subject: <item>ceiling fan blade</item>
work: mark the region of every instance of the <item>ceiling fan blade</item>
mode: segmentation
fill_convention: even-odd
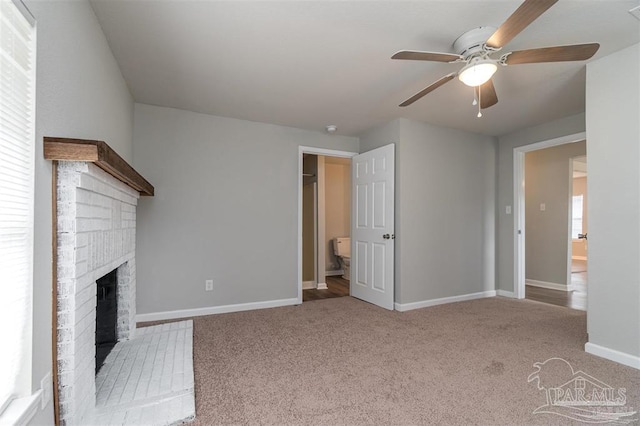
[[[559,0],[525,0],[523,4],[502,24],[486,42],[486,46],[496,49],[503,47],[543,13],[556,3]]]
[[[429,52],[421,51],[399,51],[392,56],[391,59],[416,60],[428,61],[447,62],[454,62],[458,60],[463,60],[464,58],[460,55],[448,53]]]
[[[445,76],[433,83],[429,86],[413,96],[405,101],[398,106],[403,107],[410,105],[421,98],[439,87],[443,85],[454,78],[456,74],[452,73]]]
[[[521,64],[551,62],[574,61],[581,61],[591,58],[598,50],[600,46],[598,43],[563,46],[558,46],[524,50],[512,52],[506,55],[505,63],[508,65]]]
[[[497,104],[498,100],[495,88],[491,78],[479,87],[481,93],[480,100],[480,105],[481,109],[485,109]],[[476,97],[478,97],[478,87],[476,88]]]

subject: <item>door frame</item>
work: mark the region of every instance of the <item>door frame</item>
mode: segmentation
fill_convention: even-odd
[[[525,229],[525,208],[524,180],[525,154],[528,152],[586,140],[586,132],[580,132],[552,139],[513,148],[513,156],[514,210],[513,230],[514,246],[514,298],[521,299],[525,297]]]
[[[302,212],[303,164],[303,154],[309,154],[345,158],[351,158],[359,153],[355,152],[304,146],[299,146],[298,153],[298,239],[297,256],[298,254],[297,283],[298,292],[297,296],[299,305],[302,303],[302,289],[303,285],[302,272]],[[320,242],[316,240],[316,246],[320,244]],[[318,276],[318,272],[316,270],[316,276]]]
[[[574,241],[572,237],[573,215],[573,202],[574,190],[573,192],[574,176],[573,178],[575,164],[580,159],[585,159],[586,162],[587,155],[580,155],[569,158],[569,177],[570,181],[569,186],[568,232],[568,242],[567,265],[567,286],[568,290],[574,290],[575,288],[572,283],[573,250],[573,245]],[[586,204],[583,199],[583,213],[586,208]],[[585,240],[583,244],[587,244]],[[588,195],[587,197],[587,203],[588,201]],[[577,241],[582,241],[578,239]]]
[[[310,184],[313,188],[313,239],[314,237],[313,246],[313,278],[312,282],[314,287],[317,286],[318,280],[318,273],[317,269],[318,265],[317,252],[317,247],[318,225],[318,182],[316,181]],[[304,289],[304,283],[309,281],[302,279],[303,287]],[[303,181],[302,191],[304,191],[304,176]],[[304,193],[302,197],[304,200]]]

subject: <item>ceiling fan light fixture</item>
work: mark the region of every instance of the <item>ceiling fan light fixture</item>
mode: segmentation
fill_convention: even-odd
[[[497,70],[497,66],[495,62],[489,59],[475,61],[469,64],[462,69],[459,74],[458,77],[460,81],[469,86],[474,87],[480,86],[489,80]]]

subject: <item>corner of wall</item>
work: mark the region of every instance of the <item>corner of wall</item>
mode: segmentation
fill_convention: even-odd
[[[68,2],[44,2],[33,0],[26,0],[25,3],[37,21],[36,131],[35,187],[33,297],[33,354],[31,364],[32,389],[38,389],[42,378],[52,371],[52,266],[52,163],[44,159],[42,141],[44,136],[54,136],[104,140],[125,159],[131,159],[133,131],[133,99],[91,6],[88,1]],[[52,410],[47,409],[36,414],[36,419],[47,417],[46,421],[37,421],[36,424],[53,423]]]

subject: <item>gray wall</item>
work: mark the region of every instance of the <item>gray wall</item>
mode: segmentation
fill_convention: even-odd
[[[590,343],[635,356],[637,365],[640,364],[640,319],[640,143],[640,44],[631,47],[591,63],[587,65],[586,111],[587,121],[587,147],[589,154],[589,169],[588,190],[590,201],[588,206],[589,218],[589,267],[588,330]]]
[[[37,33],[36,140],[35,178],[35,208],[33,318],[33,342],[32,377],[33,389],[39,389],[42,377],[52,369],[51,350],[52,232],[51,162],[43,159],[42,136],[74,137],[105,140],[125,159],[130,160],[132,152],[133,102],[122,76],[90,5],[84,1],[72,1],[44,2],[27,0],[26,4],[37,20]],[[49,424],[53,422],[52,403],[34,418],[34,424]]]
[[[361,153],[396,141],[396,241],[396,288],[395,301],[402,304],[468,294],[494,289],[495,219],[495,142],[493,138],[408,120],[400,119],[366,134],[360,139]]]
[[[298,190],[298,146],[302,145],[358,152],[358,139],[273,125],[219,117],[147,105],[135,104],[134,160],[135,168],[155,185],[156,197],[140,199],[138,211],[137,254],[137,309],[140,314],[243,303],[297,298]],[[214,279],[214,292],[204,292],[205,279]]]
[[[473,293],[495,289],[494,263],[495,247],[495,144],[494,138],[407,120],[401,120],[401,136],[398,150],[401,167],[398,181],[403,193],[408,195],[401,198],[401,229],[407,230],[397,237],[401,246],[402,294],[400,304]]]
[[[498,145],[497,170],[498,175],[496,216],[497,220],[497,243],[496,258],[497,284],[496,289],[513,292],[514,288],[514,215],[505,213],[505,206],[514,206],[513,197],[514,193],[513,170],[513,148],[548,140],[585,131],[585,114],[578,114],[499,137]]]
[[[570,158],[586,155],[586,142],[582,141],[525,153],[525,224],[526,278],[556,284],[567,285],[567,275],[570,225],[569,221],[570,207],[570,198],[573,183]],[[540,203],[545,203],[545,211],[540,210]]]

